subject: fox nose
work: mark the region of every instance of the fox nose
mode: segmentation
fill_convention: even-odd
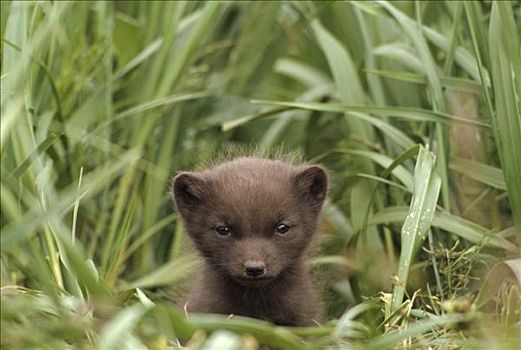
[[[266,270],[265,263],[262,261],[248,261],[244,263],[244,274],[248,277],[258,277],[264,275]]]

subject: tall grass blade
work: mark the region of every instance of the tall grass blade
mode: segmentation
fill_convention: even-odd
[[[381,154],[375,152],[356,150],[338,150],[342,153],[356,155],[364,157],[370,159],[384,168],[387,168],[393,165],[394,160],[391,158]],[[390,173],[394,175],[406,187],[411,191],[413,190],[413,186],[414,182],[413,179],[413,175],[402,165],[394,166]]]
[[[521,152],[515,151],[519,146],[521,138],[521,70],[520,41],[514,39],[520,37],[515,23],[510,2],[493,2],[492,7],[489,32],[489,40],[490,46],[489,51],[484,53],[490,56],[491,64],[491,72],[496,110],[491,116],[494,133],[507,188],[513,216],[517,229],[518,244],[521,244]],[[512,40],[505,40],[505,38],[512,38]]]
[[[502,190],[507,190],[503,172],[501,169],[480,163],[456,157],[451,157],[449,167],[457,172],[469,177],[489,186]]]
[[[30,154],[28,158],[23,161],[20,165],[15,168],[9,176],[17,178],[23,174],[27,168],[29,168],[32,162],[43,153],[56,142],[60,138],[60,134],[55,133],[51,133],[47,138],[38,145],[34,151]]]
[[[435,211],[441,184],[441,180],[434,170],[435,156],[428,149],[421,147],[419,151],[416,165],[414,173],[414,188],[409,213],[403,225],[401,233],[401,240],[402,244],[397,275],[398,282],[393,289],[392,309],[395,310],[401,305],[407,284],[410,269],[416,254],[421,243],[425,237],[430,227]]]
[[[371,106],[349,105],[336,104],[285,102],[281,101],[253,100],[254,103],[268,104],[294,108],[328,112],[346,113],[351,112],[367,113],[379,116],[394,117],[414,121],[429,121],[447,124],[452,120],[482,127],[486,129],[490,128],[489,124],[470,119],[451,116],[447,113],[437,112],[425,109],[396,106],[387,106],[383,107]],[[246,120],[251,122],[251,119]]]
[[[421,29],[421,23],[416,23],[395,8],[391,3],[385,2],[378,2],[390,12],[406,33],[414,45],[416,53],[418,54],[424,67],[428,82],[428,87],[432,100],[433,110],[437,112],[446,112],[446,104],[437,70],[437,68]],[[438,159],[437,163],[439,175],[441,179],[443,206],[450,211],[450,194],[447,156],[448,158],[446,135],[447,131],[441,124],[437,124],[435,133],[436,141],[433,148],[435,149]]]
[[[432,220],[432,226],[439,228],[452,233],[470,242],[477,244],[485,243],[485,246],[503,249],[513,253],[517,251],[517,246],[504,238],[502,233],[494,233],[489,229],[462,218],[442,211],[437,211]],[[369,223],[373,225],[394,222],[403,222],[408,216],[409,209],[405,207],[389,207],[376,213],[370,218]]]
[[[443,87],[450,88],[456,90],[474,93],[479,94],[481,90],[480,83],[473,80],[468,79],[445,76],[440,78],[440,82]],[[397,71],[373,70],[367,70],[368,73],[380,75],[380,76],[416,84],[426,85],[428,82],[425,76],[419,74],[407,72]]]

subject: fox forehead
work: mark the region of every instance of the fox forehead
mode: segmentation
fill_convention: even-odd
[[[208,219],[219,219],[230,225],[234,224],[240,226],[244,229],[259,230],[274,225],[278,222],[284,220],[288,220],[293,221],[298,220],[298,208],[296,200],[293,196],[292,192],[288,189],[288,184],[274,183],[267,184],[262,182],[233,182],[233,179],[227,179],[232,181],[228,184],[218,183],[208,195],[208,208],[212,213]]]
[[[241,158],[200,173],[208,185],[208,191],[206,195],[206,204],[209,211],[207,221],[221,221],[228,225],[234,225],[240,230],[260,233],[264,230],[267,230],[282,220],[298,221],[297,209],[297,203],[292,190],[292,175],[294,171],[293,166],[278,161],[250,158]]]

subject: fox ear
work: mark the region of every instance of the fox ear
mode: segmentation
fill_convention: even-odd
[[[180,214],[185,217],[191,209],[200,205],[203,200],[204,195],[207,185],[205,181],[199,176],[194,173],[188,172],[183,172],[176,175],[173,181],[172,195],[177,208]]]
[[[321,166],[315,165],[307,166],[297,172],[294,178],[294,187],[301,199],[302,199],[311,205],[314,209],[320,209],[327,195],[328,181],[327,173]]]

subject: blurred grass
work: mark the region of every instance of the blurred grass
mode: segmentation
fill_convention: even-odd
[[[521,327],[520,271],[521,217],[521,155],[517,151],[521,133],[521,68],[520,35],[521,7],[519,2],[383,2],[143,2],[47,2],[1,1],[1,265],[1,348],[147,348],[256,349],[260,343],[276,348],[488,348],[519,348]],[[334,180],[317,243],[319,247],[311,262],[326,299],[327,320],[318,328],[287,328],[241,317],[183,314],[182,296],[197,264],[177,220],[168,194],[171,176],[231,147],[255,144],[263,151],[283,148],[327,165]]]

